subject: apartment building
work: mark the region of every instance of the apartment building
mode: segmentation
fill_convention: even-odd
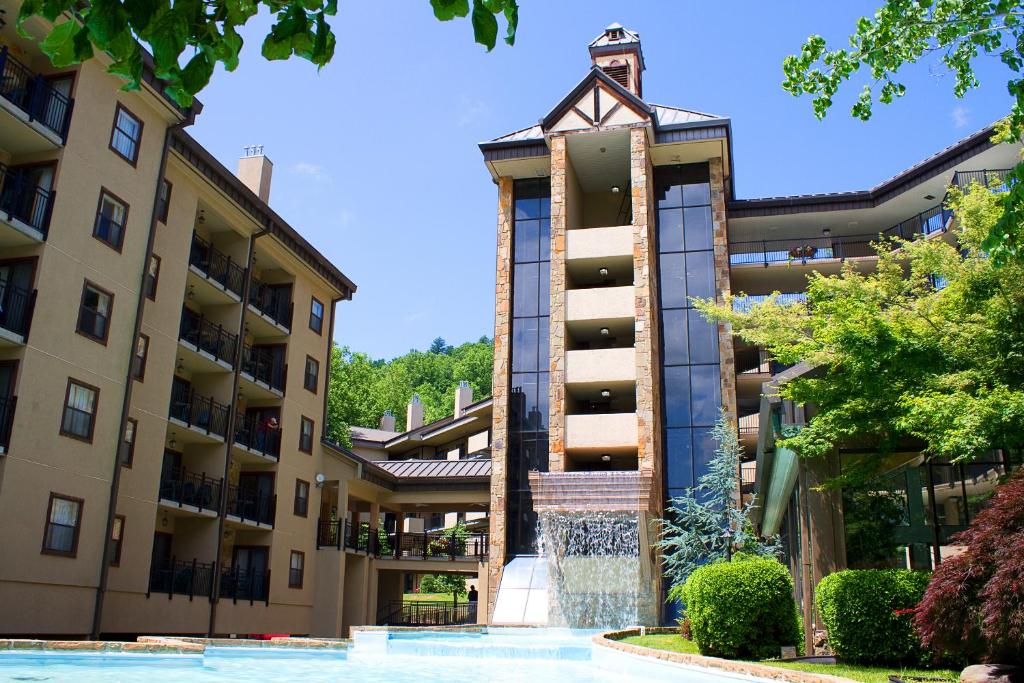
[[[248,148],[235,175],[184,132],[202,108],[182,109],[167,98],[147,65],[142,90],[125,93],[100,56],[70,70],[55,71],[34,41],[20,37],[11,22],[0,29],[0,413],[0,606],[0,634],[70,636],[151,633],[311,633],[342,609],[339,602],[317,604],[317,513],[322,482],[356,477],[356,465],[321,446],[335,305],[354,294],[355,285],[268,206],[272,165],[259,148]],[[45,34],[47,25],[35,18],[26,27],[36,39]]]
[[[763,384],[782,370],[761,351],[735,339],[723,325],[710,324],[692,306],[690,297],[722,297],[731,292],[746,294],[735,305],[746,306],[775,291],[785,300],[801,299],[810,272],[837,273],[844,264],[870,270],[877,260],[870,245],[880,234],[951,240],[943,198],[950,183],[992,176],[983,171],[1014,166],[1021,147],[991,143],[991,129],[983,130],[868,191],[742,200],[735,196],[730,119],[713,114],[650,103],[643,96],[644,57],[638,34],[614,23],[590,43],[591,70],[535,124],[479,145],[498,190],[493,452],[490,559],[491,615],[504,590],[503,573],[512,563],[538,553],[538,518],[545,513],[639,513],[638,556],[651,570],[639,592],[663,595],[649,522],[697,481],[716,447],[708,434],[721,409],[738,426],[747,456],[740,473],[747,498],[759,481],[767,532],[778,531],[797,476],[793,460],[764,460],[768,409],[763,407]],[[846,566],[842,551],[829,546],[829,567]],[[650,624],[669,619],[655,608],[637,615]],[[830,514],[842,514],[839,500],[818,502]],[[536,588],[517,566],[512,583]],[[545,615],[526,607],[525,622]],[[576,553],[601,555],[597,547]]]

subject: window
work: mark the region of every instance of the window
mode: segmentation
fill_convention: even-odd
[[[83,500],[62,495],[51,492],[47,513],[42,552],[46,554],[53,554],[71,557],[76,556],[80,528]]]
[[[308,517],[308,507],[310,486],[309,482],[300,479],[296,479],[295,490],[294,507],[293,511],[296,516],[304,517]]]
[[[151,300],[155,300],[157,289],[161,263],[161,259],[157,254],[152,254],[149,261],[145,284],[146,296]]]
[[[301,422],[299,445],[299,450],[306,453],[312,453],[312,449],[314,426],[314,421],[302,415]]]
[[[136,419],[132,418],[128,418],[126,423],[121,446],[121,465],[127,467],[132,467],[138,424]]]
[[[305,364],[304,383],[304,388],[314,393],[317,392],[319,369],[319,361],[307,355]]]
[[[111,566],[117,567],[120,563],[123,539],[125,519],[124,515],[115,515],[113,522],[112,535],[111,537],[112,545]]]
[[[116,110],[109,148],[134,166],[137,162],[143,127],[143,122],[122,105],[118,104]]]
[[[318,334],[322,334],[324,311],[324,304],[314,297],[312,297],[309,323],[309,327]]]
[[[98,401],[99,389],[69,378],[60,434],[83,440],[92,443]]]
[[[299,551],[291,550],[290,564],[288,584],[289,588],[302,588],[303,584],[304,568],[304,553]]]
[[[134,379],[140,381],[144,380],[148,354],[149,336],[140,333],[135,346],[135,352],[133,358],[133,367],[132,371]]]
[[[168,216],[172,189],[172,183],[163,178],[160,184],[159,193],[157,203],[157,217],[159,221],[166,224]]]
[[[105,345],[109,331],[109,325],[112,308],[113,294],[106,291],[86,281],[83,288],[77,325],[77,332]]]
[[[94,229],[93,236],[119,252],[122,248],[128,211],[128,205],[107,190],[101,189]]]

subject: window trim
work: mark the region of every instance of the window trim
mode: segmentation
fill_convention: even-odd
[[[293,514],[298,517],[308,518],[309,502],[311,490],[311,486],[309,481],[303,480],[297,477],[295,485],[295,494],[293,504]],[[306,494],[305,498],[300,498],[299,494],[300,486],[305,484]],[[300,513],[299,506],[299,501],[304,500],[304,508]]]
[[[128,223],[128,219],[130,211],[130,205],[120,197],[103,186],[101,186],[94,221],[92,235],[96,240],[122,254]],[[104,196],[106,196],[124,207],[124,222],[121,228],[120,241],[115,244],[104,239],[97,234],[98,227],[102,209]]]
[[[148,335],[140,332],[133,346],[132,361],[132,373],[133,379],[140,382],[144,382],[151,339]],[[140,360],[137,352],[138,348],[138,343],[140,339],[145,339],[145,345],[144,352]]]
[[[101,287],[89,279],[85,279],[83,282],[78,314],[76,321],[76,333],[86,338],[106,346],[108,341],[113,315],[115,297],[114,293],[107,290]],[[104,330],[104,335],[101,339],[81,329],[82,314],[86,292],[90,287],[109,297],[110,301],[110,312],[107,318],[107,323]]]
[[[126,429],[128,423],[132,423],[132,440],[128,448],[127,453],[121,453],[121,457],[120,461],[122,466],[131,470],[133,464],[135,447],[138,439],[138,420],[129,416],[126,420]],[[126,443],[123,431],[119,443],[119,449],[123,449]]]
[[[155,301],[158,288],[160,273],[162,265],[162,260],[160,256],[154,253],[150,253],[150,262],[147,262],[147,267],[145,275],[145,281],[147,289],[146,296],[150,301]],[[149,263],[155,259],[156,265],[156,272],[153,276],[149,271]],[[149,283],[152,282],[151,289]]]
[[[67,383],[65,396],[60,417],[60,426],[59,435],[63,436],[87,443],[93,443],[94,436],[99,407],[100,393],[100,388],[81,381],[69,376]],[[64,419],[70,396],[70,391],[72,384],[76,385],[94,392],[95,396],[94,410],[90,424],[90,428],[88,438],[74,433],[64,430]],[[117,442],[120,444],[122,435]]]
[[[306,365],[304,366],[303,379],[303,388],[315,395],[318,391],[320,372],[320,364],[319,360],[307,354],[306,357]],[[310,376],[307,371],[310,361],[314,364],[316,371],[311,387],[308,382]]]
[[[289,588],[298,589],[302,589],[304,582],[305,558],[305,552],[292,549],[290,552],[289,561],[288,586]],[[294,583],[292,579],[292,573],[293,569],[292,564],[292,559],[296,556],[301,557],[301,565],[299,569],[298,583]]]
[[[126,524],[126,519],[125,515],[119,514],[114,514],[114,520],[120,520],[120,526],[121,532],[119,538],[115,540],[112,535],[111,540],[111,544],[114,551],[110,563],[110,567],[119,567],[121,559],[124,541]]]
[[[51,491],[44,522],[44,530],[41,547],[41,554],[63,557],[75,558],[77,554],[84,509],[84,499],[79,498]],[[75,526],[71,551],[65,551],[49,548],[47,546],[47,537],[49,530],[54,500],[58,498],[78,504],[78,514]]]
[[[166,200],[162,205],[158,206],[157,219],[160,222],[166,225],[168,220],[169,210],[173,189],[173,184],[165,178],[161,179],[161,191],[164,184],[168,187]],[[158,193],[158,202],[160,202],[160,198]]]
[[[300,418],[300,424],[298,448],[299,451],[308,454],[312,454],[315,429],[315,421],[307,416],[303,415]],[[303,447],[303,425],[308,422],[311,426],[309,444],[309,448],[307,449]]]
[[[108,145],[109,149],[132,166],[137,167],[138,158],[139,158],[144,131],[144,121],[127,107],[119,101],[116,104]],[[130,158],[122,154],[114,145],[114,141],[115,133],[120,130],[117,126],[119,117],[122,110],[138,122],[139,126],[138,138],[135,142],[134,158]]]
[[[324,303],[319,300],[316,296],[311,296],[310,312],[309,319],[309,328],[314,331],[318,335],[322,337],[324,321],[326,314],[326,309]],[[318,318],[319,322],[319,328],[313,326],[314,317],[313,313],[314,307],[314,303],[319,304],[322,312],[320,317]]]

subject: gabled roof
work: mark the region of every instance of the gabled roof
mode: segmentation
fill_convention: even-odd
[[[640,38],[638,33],[624,28],[621,24],[614,22],[607,27],[602,33],[589,43],[589,47],[603,47],[611,45],[640,44]],[[621,32],[621,37],[617,39],[612,39],[610,35],[612,31],[617,31]]]
[[[578,99],[598,81],[605,86],[619,99],[636,111],[648,117],[653,115],[652,109],[642,100],[606,74],[601,67],[594,65],[589,72],[540,122],[541,127],[545,130],[549,129],[563,114],[575,104]]]

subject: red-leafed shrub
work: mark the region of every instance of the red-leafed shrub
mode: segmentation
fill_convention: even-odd
[[[934,652],[964,655],[973,661],[1013,664],[1024,664],[1024,468],[996,489],[994,496],[966,530],[954,537],[953,543],[967,547],[962,554],[944,561],[935,571],[917,611],[914,622],[924,645]]]

